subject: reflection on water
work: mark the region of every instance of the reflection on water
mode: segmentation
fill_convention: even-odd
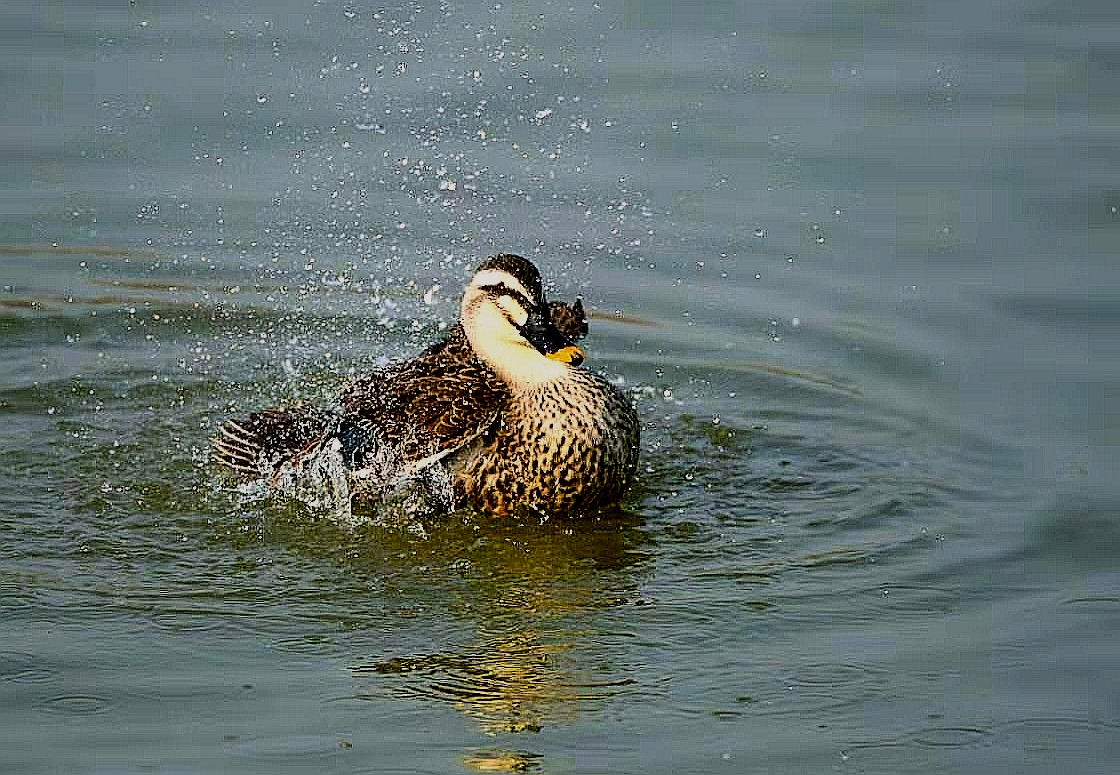
[[[433,530],[427,540],[410,540],[403,534],[380,534],[380,543],[392,553],[407,547],[410,567],[450,564],[460,575],[462,586],[456,616],[471,620],[473,640],[435,653],[373,655],[369,662],[353,665],[358,697],[381,698],[385,691],[445,702],[478,721],[481,730],[488,735],[540,731],[546,726],[575,719],[584,707],[604,702],[634,686],[635,679],[595,654],[601,646],[591,622],[593,612],[640,602],[638,591],[653,540],[633,516],[618,514],[582,524],[506,525],[477,518]],[[463,761],[475,769],[522,771],[540,757],[527,752],[465,752]]]
[[[499,749],[480,749],[464,755],[462,761],[467,768],[480,772],[533,772],[541,769],[542,759],[541,755],[521,750]]]

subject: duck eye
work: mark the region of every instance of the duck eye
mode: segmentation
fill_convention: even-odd
[[[495,284],[485,286],[482,288],[492,296],[497,297],[505,296],[511,299],[529,314],[533,310],[537,307],[521,292],[502,283]]]

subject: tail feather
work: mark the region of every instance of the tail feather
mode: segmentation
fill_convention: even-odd
[[[575,302],[570,305],[562,301],[550,301],[550,315],[555,326],[570,340],[575,341],[585,338],[588,333],[588,323],[581,299],[577,298]]]
[[[230,420],[223,424],[219,431],[219,435],[212,440],[213,460],[239,472],[249,474],[259,472],[258,463],[261,446],[260,438],[236,421]]]
[[[247,418],[225,421],[211,444],[212,460],[241,474],[262,475],[279,462],[291,457],[332,431],[336,423],[336,415],[305,403],[301,403],[288,407],[272,408],[250,414]]]

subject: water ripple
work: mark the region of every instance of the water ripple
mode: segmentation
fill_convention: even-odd
[[[311,654],[318,655],[332,651],[334,642],[329,636],[318,633],[307,633],[299,635],[276,639],[271,642],[271,646],[280,651],[297,654]]]
[[[960,748],[990,745],[993,734],[992,730],[979,727],[959,726],[926,727],[907,736],[907,742],[923,747],[938,748]]]
[[[549,723],[576,715],[584,703],[602,701],[639,691],[638,682],[630,677],[595,679],[571,673],[558,663],[557,654],[569,648],[562,644],[529,643],[512,640],[489,644],[485,650],[460,653],[441,653],[409,657],[396,657],[352,668],[355,675],[361,677],[380,676],[374,683],[379,684],[388,677],[393,678],[388,691],[399,696],[447,702],[479,720],[485,730],[491,733],[536,732]],[[367,688],[356,695],[359,699],[376,698],[381,692]]]
[[[961,594],[959,590],[928,585],[883,583],[855,588],[832,588],[814,593],[776,594],[774,598],[782,617],[788,621],[805,624],[824,623],[834,626],[845,623],[865,623],[877,621],[888,615],[894,620],[906,617],[920,618],[943,615],[957,609],[961,603]]]
[[[998,725],[994,734],[1000,745],[1026,750],[1043,746],[1050,748],[1067,747],[1071,750],[1081,749],[1086,738],[1100,736],[1114,743],[1120,730],[1120,718],[1103,719],[1086,717],[1060,716],[1035,716],[1011,720]]]
[[[105,713],[114,709],[115,705],[111,699],[89,694],[65,694],[48,698],[40,702],[35,706],[37,709],[52,715],[67,716],[85,716]]]
[[[45,682],[53,679],[57,671],[52,668],[42,665],[34,654],[28,652],[8,651],[0,651],[0,680],[21,683],[28,683]]]
[[[929,725],[897,736],[876,740],[855,742],[840,753],[843,760],[859,767],[859,771],[865,771],[877,763],[881,766],[904,761],[914,756],[913,748],[939,749],[970,749],[993,746],[996,736],[991,728],[978,725]],[[876,758],[885,760],[875,763]]]
[[[302,735],[286,735],[282,737],[259,737],[244,739],[233,737],[227,739],[224,750],[230,756],[278,761],[282,760],[286,761],[330,758],[353,748],[352,742],[344,737],[327,735],[306,734]]]
[[[739,695],[736,699],[746,714],[768,716],[778,716],[792,714],[812,716],[825,710],[834,711],[878,696],[888,681],[885,672],[869,665],[857,663],[807,663],[780,677],[768,685],[759,686],[756,693]]]
[[[1059,601],[1061,605],[1090,608],[1109,608],[1120,607],[1120,595],[1087,595],[1083,596],[1066,598]]]

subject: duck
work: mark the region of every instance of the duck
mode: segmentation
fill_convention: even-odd
[[[394,362],[345,384],[334,407],[321,407],[306,402],[270,408],[224,422],[212,443],[211,458],[216,464],[244,478],[257,479],[280,491],[292,492],[283,485],[299,479],[306,494],[307,471],[324,469],[322,460],[334,459],[333,473],[311,478],[313,490],[330,489],[335,499],[377,505],[403,481],[425,481],[440,493],[438,511],[449,512],[468,507],[493,517],[530,516],[545,519],[593,514],[616,506],[629,485],[639,464],[640,420],[633,403],[615,384],[585,366],[586,355],[576,342],[589,332],[581,299],[571,305],[546,299],[539,269],[528,259],[509,253],[490,256],[475,269],[463,293],[457,321],[445,336],[412,359]]]

